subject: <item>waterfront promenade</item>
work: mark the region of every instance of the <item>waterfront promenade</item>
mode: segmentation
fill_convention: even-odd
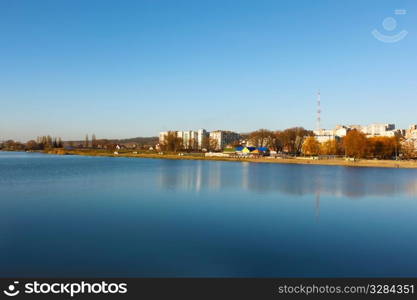
[[[353,161],[354,160],[338,159],[309,159],[305,157],[291,158],[285,158],[263,157],[255,158],[247,157],[206,157],[202,155],[183,153],[183,155],[173,154],[142,153],[126,152],[120,152],[116,154],[107,151],[87,150],[69,150],[55,149],[47,153],[49,154],[72,155],[99,156],[112,157],[148,158],[159,159],[184,160],[206,160],[223,161],[240,162],[263,163],[297,164],[324,165],[328,165],[354,167],[371,167],[394,168],[417,168],[417,161],[407,160],[377,160],[361,159]]]

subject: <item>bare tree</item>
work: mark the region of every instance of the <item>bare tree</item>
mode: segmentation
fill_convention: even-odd
[[[91,143],[92,148],[97,148],[97,144],[96,135],[94,134],[92,134],[92,138]]]
[[[84,147],[87,148],[89,147],[89,139],[88,134],[86,134],[85,139]]]
[[[273,147],[275,143],[276,136],[275,135],[272,131],[265,129],[260,129],[249,134],[249,141],[256,147]]]
[[[175,132],[169,132],[165,135],[163,143],[161,145],[162,150],[167,151],[171,151],[175,152],[180,151],[183,147],[183,140],[177,136]]]

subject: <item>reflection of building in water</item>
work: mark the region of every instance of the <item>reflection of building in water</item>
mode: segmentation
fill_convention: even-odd
[[[212,161],[208,162],[200,161],[192,161],[181,160],[177,161],[168,161],[160,167],[159,179],[159,183],[162,188],[171,189],[179,189],[200,191],[205,188],[216,190],[229,187],[233,187],[237,185],[238,178],[240,179],[242,170],[240,167],[236,168],[236,164]]]
[[[201,161],[197,161],[192,165],[188,165],[181,164],[181,161],[164,161],[164,164],[161,166],[159,174],[159,183],[163,188],[170,189],[175,189],[179,188],[191,190],[195,190],[199,191],[201,189],[203,182],[203,169]]]
[[[355,198],[367,196],[389,196],[405,194],[412,195],[417,195],[417,183],[414,170],[401,169],[367,168],[353,168],[326,166],[261,164],[206,161],[170,161],[166,160],[161,163],[159,181],[161,187],[169,189],[183,189],[200,191],[205,188],[213,190],[218,190],[226,188],[241,188],[259,193],[266,193],[277,192],[292,195],[318,195],[317,199],[319,204],[321,196],[325,195],[337,197],[350,197]]]
[[[416,179],[413,181],[409,182],[406,186],[406,190],[408,195],[412,196],[416,196],[417,194],[417,179]]]
[[[248,162],[242,162],[241,167],[242,165],[242,188],[247,189],[249,189],[250,176],[250,163]]]
[[[196,174],[195,179],[195,188],[198,193],[201,189],[202,185],[202,174],[203,168],[201,163],[200,162],[197,166]]]
[[[415,175],[415,170],[372,168],[349,168],[343,167],[321,166],[289,165],[261,164],[249,164],[242,171],[242,185],[245,189],[260,192],[269,192],[274,190],[284,193],[294,195],[314,195],[318,193],[320,198],[323,194],[338,197],[351,197],[353,198],[367,196],[389,196],[402,194],[406,193],[407,187],[412,182],[413,184],[411,173]],[[408,191],[412,191],[412,187],[408,187]],[[417,195],[415,191],[413,195]]]
[[[315,217],[316,215],[316,220],[317,224],[319,222],[320,212],[320,192],[319,190],[316,194],[316,210],[315,210],[316,212]]]

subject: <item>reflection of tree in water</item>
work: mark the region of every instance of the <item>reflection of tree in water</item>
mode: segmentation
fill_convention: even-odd
[[[378,168],[358,168],[326,166],[285,165],[265,164],[252,164],[249,168],[250,179],[245,181],[247,184],[246,188],[260,192],[266,192],[276,190],[286,194],[297,195],[304,195],[313,194],[339,196],[357,197],[368,196],[389,196],[401,194],[417,195],[417,170]]]
[[[362,168],[302,165],[218,162],[212,161],[167,161],[159,166],[159,183],[162,188],[169,189],[183,189],[199,191],[204,188],[216,190],[227,188],[241,188],[259,193],[268,193],[276,191],[292,195],[318,195],[318,200],[322,195],[357,197],[368,196],[389,196],[402,194],[417,195],[417,171],[410,169]]]
[[[417,195],[417,176],[413,179],[415,180],[411,180],[406,186],[407,193],[410,195]]]

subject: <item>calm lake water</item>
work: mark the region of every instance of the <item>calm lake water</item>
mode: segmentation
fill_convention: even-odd
[[[0,277],[59,276],[166,277],[179,276],[220,277],[345,276],[417,276],[417,170],[337,167],[327,166],[265,164],[205,161],[194,161],[68,156],[0,152]]]

